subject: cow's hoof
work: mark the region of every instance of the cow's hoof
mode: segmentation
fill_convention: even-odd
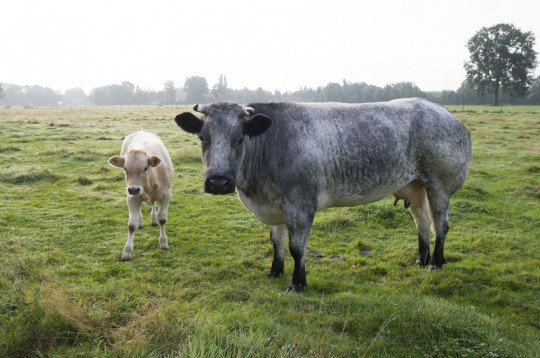
[[[417,259],[415,262],[415,265],[422,267],[423,267],[427,266],[430,261],[430,260],[429,256],[426,260]]]
[[[121,257],[122,261],[127,261],[131,259],[132,258],[132,254],[130,253],[126,253],[124,252]]]
[[[442,269],[442,264],[438,265],[439,264],[430,264],[428,267],[428,268],[430,271]]]
[[[142,229],[145,227],[143,225],[139,225],[138,228],[138,229]]]
[[[286,293],[299,293],[303,291],[304,287],[305,286],[301,284],[297,284],[294,283],[290,284],[286,291]]]
[[[417,257],[420,257],[416,260],[415,264],[419,266],[424,267],[428,265],[431,260],[431,256],[429,252],[426,252],[421,254]]]
[[[156,222],[152,222],[151,225],[152,227],[156,227],[160,225]]]
[[[267,272],[267,276],[276,278],[280,276],[284,273],[284,270],[282,268],[281,270],[272,268]]]
[[[168,250],[169,248],[168,244],[166,243],[164,244],[160,244],[161,251],[162,250]]]

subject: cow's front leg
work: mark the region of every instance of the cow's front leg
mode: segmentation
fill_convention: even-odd
[[[287,292],[301,292],[307,285],[305,266],[305,253],[315,212],[315,208],[306,208],[294,207],[288,209],[286,212],[287,229],[289,233],[289,250],[294,260],[294,270],[291,285],[288,287]]]
[[[131,260],[134,244],[134,237],[136,229],[141,226],[141,216],[140,212],[141,210],[142,198],[137,196],[127,195],[127,202],[129,214],[128,223],[128,238],[123,250],[122,256],[122,260]]]
[[[285,237],[287,230],[285,225],[277,225],[275,226],[269,226],[270,232],[270,239],[272,243],[274,250],[274,254],[271,268],[269,272],[268,271],[268,276],[275,277],[279,277],[284,271],[284,264],[285,242]]]
[[[167,221],[169,203],[171,198],[171,194],[166,194],[160,203],[159,208],[157,215],[158,222],[160,226],[160,234],[159,238],[160,248],[164,250],[169,249],[168,243],[168,239],[166,234],[166,230],[165,226]]]

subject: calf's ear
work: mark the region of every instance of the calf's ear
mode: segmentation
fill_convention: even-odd
[[[263,133],[271,126],[272,122],[270,118],[264,115],[260,114],[255,114],[250,118],[243,123],[243,128],[244,134],[248,135],[252,137],[257,136]]]
[[[125,158],[122,156],[114,156],[109,159],[108,162],[111,166],[122,168],[124,167],[125,163]]]
[[[152,167],[156,167],[157,166],[161,163],[161,159],[159,157],[155,156],[151,156],[148,160],[148,164]]]
[[[177,125],[185,131],[192,134],[196,134],[200,133],[203,125],[203,121],[190,112],[183,112],[175,117],[175,121]]]

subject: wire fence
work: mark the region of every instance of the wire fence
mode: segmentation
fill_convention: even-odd
[[[6,106],[0,107],[0,109],[63,109],[96,110],[116,110],[120,111],[124,110],[143,109],[153,109],[151,108],[160,109],[188,109],[192,108],[192,105],[184,104],[139,104],[128,104],[124,105],[83,105],[73,106],[69,105],[55,106]]]

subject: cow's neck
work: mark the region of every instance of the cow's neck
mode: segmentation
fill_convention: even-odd
[[[260,136],[246,141],[245,154],[237,171],[236,182],[237,189],[249,196],[253,191],[260,189],[263,186],[265,181],[269,179],[267,174],[267,157],[268,153],[266,149],[266,138],[265,134]]]

